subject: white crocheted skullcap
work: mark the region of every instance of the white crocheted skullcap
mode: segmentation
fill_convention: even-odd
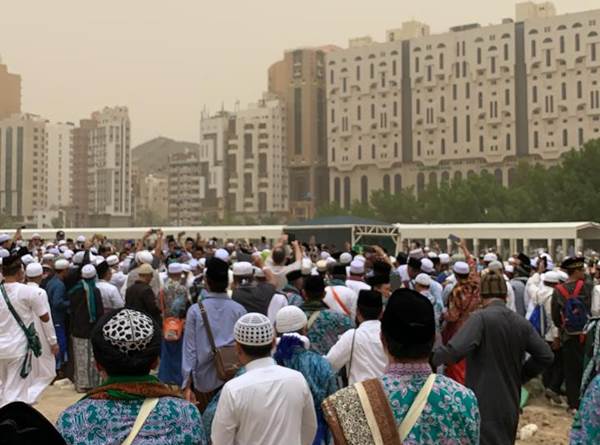
[[[242,345],[253,346],[265,346],[272,343],[274,335],[272,323],[265,315],[258,313],[248,313],[241,317],[236,323],[234,329],[234,336],[236,341]]]
[[[305,326],[307,325],[307,318],[305,313],[299,307],[292,305],[288,305],[279,310],[276,316],[276,328],[279,333],[284,333],[297,332]]]
[[[352,259],[352,255],[348,252],[345,252],[341,254],[339,260],[340,263],[346,265],[351,263]]]
[[[30,278],[33,278],[41,276],[43,274],[43,270],[42,265],[36,262],[35,262],[28,264],[26,267],[26,276]]]
[[[140,264],[151,264],[153,261],[153,257],[152,253],[146,250],[142,250],[142,251],[137,252],[135,258],[137,263]]]
[[[111,255],[106,258],[106,260],[107,264],[112,267],[117,265],[118,263],[119,265],[119,259],[117,255]]]
[[[154,325],[152,319],[147,315],[141,312],[130,309],[123,309],[117,313],[106,322],[102,328],[102,333],[104,338],[108,343],[117,348],[123,353],[127,353],[133,351],[143,351],[152,341],[154,334]]]
[[[88,264],[82,267],[81,274],[82,278],[87,279],[92,279],[96,277],[96,269],[92,264]]]
[[[82,264],[85,255],[85,251],[77,251],[79,252],[75,253],[72,260],[74,264]]]

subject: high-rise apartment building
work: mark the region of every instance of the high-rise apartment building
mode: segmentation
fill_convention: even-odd
[[[72,199],[72,204],[71,221],[74,227],[84,227],[88,226],[88,189],[88,153],[90,146],[90,135],[92,130],[97,127],[97,121],[93,119],[82,119],[77,127],[73,128],[72,169],[71,191]]]
[[[200,203],[204,217],[211,222],[221,220],[225,217],[227,192],[229,177],[229,168],[234,168],[227,165],[227,148],[230,140],[235,134],[236,117],[231,113],[222,111],[213,116],[203,114],[200,124],[199,160],[200,164]]]
[[[21,112],[21,77],[18,75],[9,73],[7,66],[2,64],[2,61],[0,57],[0,120]]]
[[[327,54],[327,126],[331,200],[348,208],[355,199],[366,203],[373,189],[396,192],[405,187],[413,187],[420,193],[427,185],[489,171],[501,183],[509,185],[517,162],[524,159],[549,165],[556,162],[561,154],[600,134],[600,10],[557,16],[551,3],[529,3],[517,4],[517,22],[506,18],[500,24],[483,27],[476,24],[453,27],[447,33],[430,35],[428,25],[407,21],[400,29],[387,32],[387,42],[377,43],[366,37],[351,40],[348,48]]]
[[[102,110],[93,113],[91,119],[97,124],[90,131],[89,137],[88,164],[88,212],[90,216],[90,223],[97,226],[107,226],[126,225],[130,223],[132,215],[130,137],[130,121],[127,107],[107,107]]]
[[[326,106],[325,81],[325,54],[330,51],[329,47],[290,50],[285,52],[283,60],[277,62],[270,67],[268,73],[269,92],[276,94],[286,105],[286,127],[287,165],[289,177],[289,206],[292,219],[301,220],[312,218],[317,207],[329,200],[327,157]]]
[[[229,214],[243,216],[264,220],[270,217],[280,218],[287,216],[289,207],[288,192],[286,109],[283,101],[270,94],[265,94],[258,103],[249,105],[247,109],[236,112],[235,134],[229,141],[227,154],[228,158],[229,182],[227,202]]]
[[[136,217],[143,215],[148,215],[156,221],[166,222],[168,218],[168,180],[167,176],[150,174],[146,176],[141,180],[140,197],[136,202]]]
[[[201,175],[200,170],[199,150],[187,150],[182,153],[176,153],[169,156],[168,169],[168,213],[169,221],[177,226],[194,225],[199,225],[203,216],[203,211],[200,200],[200,196],[201,184],[204,179]]]
[[[71,184],[73,167],[73,133],[74,125],[71,123],[46,123],[45,130],[45,146],[48,160],[47,169],[47,180],[48,184],[47,203],[47,209],[64,209],[71,206],[73,201],[72,196],[73,189]]]
[[[47,168],[48,158],[45,143],[45,129],[46,121],[38,116],[27,114],[15,114],[10,117],[0,121],[0,212],[26,224],[31,224],[34,220],[34,212],[46,208],[48,195]]]

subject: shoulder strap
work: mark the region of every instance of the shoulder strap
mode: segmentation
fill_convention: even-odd
[[[584,285],[584,281],[583,280],[579,280],[577,283],[573,293],[573,294],[570,296],[574,298],[579,296],[582,289]]]
[[[137,416],[131,431],[122,445],[131,445],[138,434],[142,428],[145,422],[153,410],[159,402],[159,398],[149,398],[144,400],[144,401]]]
[[[307,330],[311,330],[310,329],[318,317],[320,315],[321,311],[317,311],[313,312],[308,320],[307,325]]]
[[[435,382],[436,374],[431,374],[426,381],[416,397],[399,427],[399,434],[402,441],[404,441],[408,436],[410,432],[418,420],[427,403],[428,398]]]
[[[330,286],[331,291],[334,298],[337,303],[342,309],[342,310],[346,315],[350,316],[351,312],[343,302],[336,291],[335,292],[334,286]]]
[[[554,287],[565,299],[568,299],[570,294],[569,293],[566,288],[563,284],[560,284]]]
[[[354,349],[356,332],[358,328],[357,327],[354,331],[352,338],[352,341],[350,354],[350,358],[347,370],[347,377],[349,380],[350,375],[353,358],[353,351]]]
[[[22,320],[19,315],[14,308],[7,294],[3,283],[0,283],[0,290],[5,300],[9,310],[27,337],[29,335],[29,331]]]
[[[374,445],[401,445],[402,442],[395,422],[393,413],[388,400],[379,379],[372,379],[357,383],[353,386],[356,391],[368,425]]]
[[[215,342],[206,311],[206,310],[202,302],[199,300],[197,303],[199,307],[202,318],[205,325],[209,342],[213,353],[216,351],[216,346]]]

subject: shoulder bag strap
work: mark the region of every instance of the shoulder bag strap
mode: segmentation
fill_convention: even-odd
[[[153,410],[159,402],[159,398],[149,398],[144,400],[144,401],[137,416],[131,431],[125,440],[121,445],[131,445],[138,434],[142,428],[145,422]]]
[[[351,312],[343,302],[336,291],[335,292],[334,285],[330,287],[333,296],[338,305],[342,308],[343,312],[347,315],[350,316]]]
[[[555,289],[566,299],[568,299],[570,295],[567,289],[566,288],[563,284],[560,284],[555,287]]]
[[[399,433],[402,443],[406,439],[421,415],[427,403],[428,398],[435,382],[436,374],[431,374],[426,381],[416,397],[399,427]]]
[[[350,358],[347,370],[347,377],[349,381],[350,374],[353,358],[353,351],[354,349],[356,332],[358,328],[357,327],[354,331],[352,338],[352,340]]]
[[[391,407],[379,379],[372,379],[357,383],[354,386],[356,391],[370,431],[372,440],[374,445],[401,445],[402,442],[396,425]]]
[[[205,308],[201,301],[198,301],[198,305],[206,328],[208,339],[213,353],[217,350],[216,346],[212,331]]]
[[[311,330],[310,329],[318,317],[320,315],[321,311],[315,311],[310,317],[308,320],[307,325],[307,330]]]
[[[583,280],[579,280],[576,285],[576,286],[572,295],[573,298],[579,297],[579,296],[584,285],[584,281]]]
[[[0,284],[0,290],[5,300],[9,310],[27,337],[29,336],[29,331],[20,317],[14,308],[7,294],[5,289],[4,284]]]

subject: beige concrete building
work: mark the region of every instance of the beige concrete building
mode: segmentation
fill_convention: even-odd
[[[235,130],[236,118],[234,114],[225,111],[221,111],[213,116],[203,113],[200,123],[200,142],[199,146],[200,178],[200,202],[203,217],[208,221],[218,221],[224,219],[227,207],[226,203],[230,169],[235,168],[234,164],[228,167],[228,159],[227,150],[230,139],[235,136]]]
[[[74,227],[87,227],[89,219],[88,206],[88,152],[90,148],[90,136],[93,129],[97,127],[98,123],[95,119],[82,119],[77,127],[73,128],[72,167],[71,193],[72,197],[72,206],[69,219]]]
[[[97,226],[121,226],[130,224],[132,215],[132,203],[131,192],[132,188],[131,173],[130,142],[130,121],[127,107],[105,107],[104,109],[93,113],[92,118],[96,123],[95,127],[91,129],[89,137],[88,164],[88,212],[90,216],[90,224]]]
[[[6,65],[2,64],[2,61],[0,57],[0,120],[21,112],[21,79],[20,75],[9,73]]]
[[[167,176],[149,174],[141,180],[140,197],[136,202],[136,215],[140,215],[146,212],[154,216],[159,220],[166,221],[168,217],[168,181]]]
[[[278,218],[286,217],[289,210],[287,156],[286,109],[283,101],[273,95],[266,93],[258,103],[249,105],[247,109],[236,112],[236,134],[230,139],[227,153],[228,157],[229,181],[227,202],[229,215],[242,216],[263,220],[273,217]]]
[[[73,153],[73,134],[74,124],[70,123],[46,123],[45,130],[45,146],[48,160],[47,171],[48,192],[47,199],[47,209],[64,209],[72,205],[72,189]]]
[[[0,212],[26,224],[32,224],[34,220],[34,211],[46,209],[48,194],[47,171],[48,158],[45,143],[45,129],[46,121],[38,116],[30,114],[15,114],[10,117],[0,121]]]
[[[548,164],[556,163],[562,153],[600,135],[599,73],[599,38],[600,10],[557,16],[551,3],[536,4],[528,2],[516,6],[517,22],[505,18],[500,24],[482,27],[476,23],[455,27],[446,33],[431,35],[427,25],[412,21],[404,23],[400,29],[388,31],[386,42],[378,43],[367,37],[351,39],[349,48],[327,54],[328,154],[331,200],[348,208],[355,199],[366,203],[372,191],[382,189],[392,193],[411,186],[419,192],[429,185],[488,171],[501,183],[509,185],[516,165],[521,159]]]
[[[283,59],[270,67],[268,73],[269,92],[276,94],[286,105],[286,138],[289,181],[289,197],[290,217],[294,220],[303,220],[312,218],[318,205],[329,200],[327,157],[325,74],[325,54],[333,48],[326,47],[322,48],[309,48],[286,51]]]
[[[198,150],[186,150],[185,152],[172,154],[169,158],[168,169],[168,217],[171,224],[179,226],[194,225],[200,224],[203,215],[200,200],[200,190],[203,179],[200,173],[200,163]]]

